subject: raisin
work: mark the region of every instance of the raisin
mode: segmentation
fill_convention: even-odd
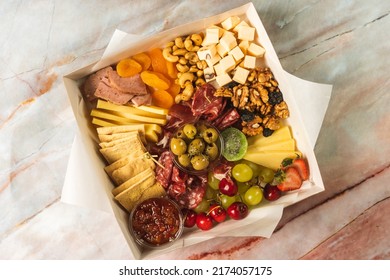
[[[274,131],[275,130],[272,130],[268,128],[264,128],[263,131],[263,135],[264,137],[268,137],[272,135]]]
[[[251,121],[255,118],[255,114],[254,113],[247,110],[241,110],[240,112],[241,120],[246,122],[250,122]]]
[[[281,103],[283,100],[283,96],[282,92],[278,91],[273,91],[275,92],[270,92],[268,96],[269,98],[268,102],[270,103],[268,104],[275,105]]]
[[[240,84],[234,81],[233,81],[231,82],[230,82],[226,85],[223,87],[231,89],[236,86]]]

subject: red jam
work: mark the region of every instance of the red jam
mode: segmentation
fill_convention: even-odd
[[[136,238],[141,239],[147,244],[155,246],[159,246],[174,240],[180,232],[181,226],[180,212],[176,206],[172,202],[167,199],[161,198],[152,198],[146,200],[137,206],[132,215],[131,220],[131,224]]]

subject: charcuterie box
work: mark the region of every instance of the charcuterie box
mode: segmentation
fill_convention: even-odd
[[[103,58],[99,61],[69,74],[64,77],[64,82],[79,130],[78,135],[80,139],[80,153],[72,155],[76,160],[70,162],[68,168],[80,176],[78,188],[83,188],[80,197],[73,199],[86,206],[99,205],[103,209],[105,204],[114,215],[120,227],[133,255],[134,259],[142,259],[201,242],[214,237],[233,236],[257,236],[270,237],[281,217],[284,208],[300,201],[324,190],[322,179],[313,149],[313,145],[309,136],[313,132],[307,130],[307,111],[304,117],[301,112],[296,93],[297,87],[291,84],[291,77],[283,70],[276,53],[253,4],[249,3],[245,5],[211,17],[206,18],[167,30],[152,36],[134,39],[132,35],[127,34],[120,36],[120,44],[116,39],[111,41]],[[300,189],[286,194],[278,201],[261,203],[259,207],[250,210],[249,216],[242,220],[228,220],[207,231],[202,231],[198,229],[189,229],[184,231],[180,239],[168,248],[160,250],[149,250],[141,248],[134,240],[130,234],[128,227],[129,213],[123,210],[114,199],[111,192],[114,186],[104,170],[105,164],[99,152],[97,144],[96,128],[91,124],[89,109],[83,99],[79,87],[83,79],[88,75],[133,55],[157,47],[162,48],[171,40],[179,36],[203,31],[209,26],[220,23],[231,16],[238,16],[256,28],[255,42],[263,47],[266,51],[262,62],[273,71],[274,77],[279,83],[279,87],[290,110],[290,115],[286,122],[290,127],[298,149],[305,157],[309,163],[310,173],[310,179],[305,181]],[[68,186],[70,181],[75,179],[67,177],[65,182]],[[77,190],[72,195],[77,196]],[[317,114],[315,110],[310,114]]]

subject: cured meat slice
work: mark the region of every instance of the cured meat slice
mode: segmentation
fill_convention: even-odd
[[[215,89],[212,85],[208,84],[204,84],[196,90],[193,100],[192,105],[192,112],[194,116],[203,117],[209,121],[215,120],[220,114],[223,110],[227,102],[221,97],[214,97]]]
[[[213,125],[219,129],[220,130],[222,130],[228,127],[234,125],[239,119],[240,121],[240,116],[238,112],[235,108],[231,108],[222,115],[215,120],[213,121]]]
[[[133,76],[124,78],[119,76],[118,73],[111,68],[111,69],[108,73],[109,84],[113,87],[120,91],[129,93],[135,95],[144,95],[149,93],[145,84],[142,80],[139,74],[137,74]]]
[[[152,101],[152,98],[150,94],[147,94],[143,95],[137,95],[132,98],[131,101],[134,105],[138,107],[138,106],[145,105],[151,105]]]
[[[161,155],[158,161],[163,167],[159,165],[156,166],[156,178],[157,182],[161,184],[164,188],[168,188],[169,185],[171,181],[171,177],[174,164],[173,159],[173,155],[168,151],[164,151]]]
[[[198,184],[197,185],[188,187],[185,190],[185,192],[178,196],[176,198],[177,203],[183,208],[192,209],[196,208],[202,200],[205,194],[206,189],[204,184]]]
[[[110,86],[103,82],[100,82],[95,92],[95,96],[114,103],[122,105],[128,103],[134,96],[134,95],[123,92],[120,91]]]
[[[83,84],[81,88],[81,91],[85,99],[89,101],[94,101],[92,100],[96,99],[95,92],[101,82],[108,84],[108,74],[111,70],[112,72],[112,67],[106,67],[89,76],[88,77]]]

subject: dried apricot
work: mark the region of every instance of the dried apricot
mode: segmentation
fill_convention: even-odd
[[[168,92],[164,90],[157,90],[152,93],[152,103],[153,105],[167,109],[171,108],[174,103],[174,100],[171,94]]]
[[[177,83],[172,82],[170,86],[167,90],[174,98],[179,94],[181,89],[180,85],[176,84]]]
[[[151,50],[148,53],[151,59],[151,63],[153,71],[161,73],[165,75],[168,75],[168,71],[165,58],[163,57],[162,50],[158,48],[155,48]]]
[[[142,66],[136,61],[130,58],[119,61],[119,62],[116,67],[117,72],[119,76],[124,77],[130,77],[141,72],[142,70]]]
[[[177,74],[178,72],[176,67],[176,63],[171,63],[173,62],[166,61],[167,69],[167,73],[170,78],[175,79],[177,78]]]
[[[151,65],[151,58],[145,53],[140,53],[133,56],[132,57],[133,59],[139,63],[142,67],[142,69],[143,71],[148,70]]]
[[[171,83],[169,79],[162,74],[154,71],[145,71],[141,72],[141,78],[144,83],[151,87],[163,90],[167,90],[170,86]]]

